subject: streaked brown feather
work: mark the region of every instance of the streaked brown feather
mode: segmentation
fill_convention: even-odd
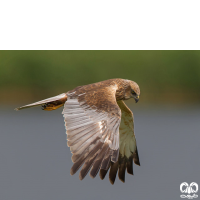
[[[138,154],[137,147],[136,145],[136,150],[133,154],[133,159],[135,164],[139,166],[140,166],[139,155]]]
[[[105,157],[104,158],[104,159],[101,165],[101,169],[107,170],[111,161],[111,157],[112,151],[109,149]]]
[[[106,142],[103,146],[102,150],[101,151],[95,161],[90,172],[90,176],[93,178],[95,178],[95,177],[97,174],[101,166],[101,164],[106,154],[109,149],[109,146]]]
[[[119,166],[118,161],[114,163],[112,161],[111,163],[111,167],[109,173],[109,179],[111,184],[114,184],[116,177],[116,176],[118,169]]]
[[[114,151],[113,149],[111,158],[112,162],[117,162],[119,154],[119,149],[115,150]]]
[[[89,153],[85,155],[81,157],[79,157],[81,158],[77,160],[73,165],[70,171],[70,174],[73,175],[76,173],[83,164],[86,158],[86,157]]]
[[[102,148],[103,144],[102,142],[99,142],[87,157],[87,158],[79,174],[79,179],[82,180],[87,174],[96,158],[100,152]]]
[[[72,162],[74,162],[74,163],[78,161],[80,158],[84,156],[85,158],[89,153],[90,152],[91,152],[90,148],[91,146],[95,146],[99,140],[99,138],[95,138],[91,143],[86,146],[88,147],[84,146],[78,151],[79,152],[73,153],[71,160],[72,158]]]
[[[119,179],[123,182],[125,182],[125,177],[126,163],[126,158],[125,157],[120,159],[119,160],[119,166],[118,175]]]
[[[133,158],[131,155],[131,157],[127,159],[126,168],[127,168],[127,172],[132,175],[133,175]]]
[[[107,173],[110,168],[110,163],[107,170],[101,169],[100,170],[99,175],[102,181],[104,179]]]

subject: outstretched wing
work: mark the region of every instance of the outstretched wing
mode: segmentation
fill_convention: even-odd
[[[74,164],[71,169],[71,175],[75,174],[79,168],[83,165],[83,166],[78,177],[82,180],[86,175],[92,166],[90,173],[90,177],[95,177],[99,170],[102,169],[107,170],[111,161],[114,163],[117,162],[119,153],[119,127],[121,119],[121,111],[116,101],[115,92],[116,94],[116,87],[111,86],[95,91],[90,91],[86,93],[81,93],[80,90],[67,93],[68,98],[65,103],[63,113],[65,124],[68,142],[67,143],[72,153],[72,160]]]
[[[120,139],[119,158],[117,162],[113,163],[113,161],[110,166],[109,178],[111,183],[114,184],[117,172],[118,172],[119,179],[124,182],[125,182],[125,169],[126,171],[126,168],[128,173],[133,175],[133,160],[135,164],[140,165],[135,136],[134,132],[133,115],[133,114],[123,101],[119,101],[117,102],[120,108],[122,113],[121,120],[120,129],[119,127]],[[100,176],[103,180],[105,176],[107,172],[108,171],[103,169],[100,172]]]

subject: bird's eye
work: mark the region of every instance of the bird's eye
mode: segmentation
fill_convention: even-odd
[[[132,93],[134,96],[136,94],[135,91],[132,90],[131,94]]]

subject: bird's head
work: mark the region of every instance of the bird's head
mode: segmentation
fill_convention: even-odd
[[[136,82],[129,80],[129,87],[127,88],[125,96],[127,97],[125,97],[126,99],[133,98],[134,98],[136,103],[139,101],[140,90],[139,86]]]

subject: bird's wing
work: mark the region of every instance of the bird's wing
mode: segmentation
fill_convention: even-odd
[[[135,164],[140,165],[135,136],[134,131],[133,114],[123,101],[119,101],[117,102],[121,110],[122,115],[121,118],[121,123],[119,129],[120,137],[119,135],[120,140],[119,157],[118,161],[114,163],[111,163],[109,175],[109,176],[110,181],[113,185],[115,180],[117,172],[118,172],[119,179],[124,182],[125,180],[125,172],[126,168],[129,174],[133,174],[133,159]],[[102,169],[100,172],[100,177],[103,178],[105,177],[106,172],[107,171]]]
[[[103,89],[99,89],[98,91],[91,91],[83,93],[77,92],[67,93],[68,99],[65,103],[63,113],[65,124],[68,142],[67,143],[72,153],[72,160],[74,164],[71,169],[71,174],[75,174],[79,168],[83,165],[83,166],[78,177],[82,180],[86,175],[92,166],[90,173],[90,177],[95,177],[98,172],[100,168],[107,170],[111,161],[115,163],[118,159],[119,151],[119,127],[121,119],[121,111],[116,101],[115,92],[116,94],[116,87],[111,86]]]

